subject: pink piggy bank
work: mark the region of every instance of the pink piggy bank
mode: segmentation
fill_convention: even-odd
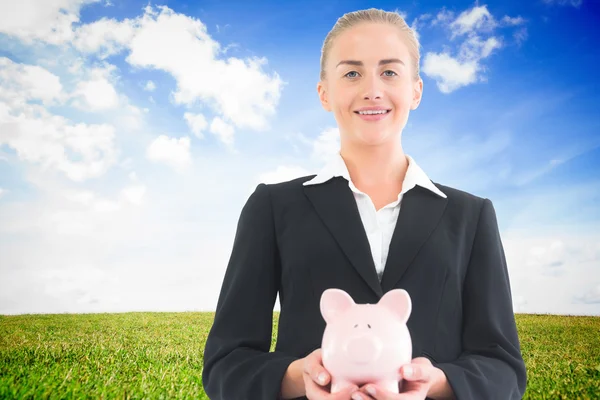
[[[395,289],[388,292],[375,304],[356,304],[350,295],[339,289],[326,289],[321,296],[320,309],[326,324],[321,347],[323,365],[331,376],[331,393],[336,393],[353,384],[359,387],[370,382],[394,393],[399,393],[401,382],[400,367],[412,360],[412,342],[406,323],[411,313],[412,305],[409,294],[404,289]]]

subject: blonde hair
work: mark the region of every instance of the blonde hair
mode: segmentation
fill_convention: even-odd
[[[389,12],[378,9],[373,8],[365,10],[361,10],[347,13],[340,17],[332,29],[325,38],[321,53],[320,76],[321,81],[325,79],[325,67],[330,50],[336,37],[346,30],[362,23],[385,23],[397,27],[406,39],[410,54],[413,62],[414,76],[415,80],[419,80],[420,45],[414,30],[410,28],[402,16],[397,12]]]

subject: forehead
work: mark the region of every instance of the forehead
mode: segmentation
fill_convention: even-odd
[[[377,63],[380,59],[391,58],[399,58],[407,63],[409,55],[408,47],[402,34],[398,28],[390,24],[378,23],[361,23],[361,24],[345,30],[335,39],[330,50],[330,58],[332,61],[336,60],[349,59],[363,61],[367,61],[371,60]]]

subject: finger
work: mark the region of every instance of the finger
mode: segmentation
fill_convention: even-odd
[[[331,394],[328,398],[328,400],[346,400],[350,398],[354,400],[359,400],[354,398],[354,395],[357,394],[359,389],[358,386],[349,386],[334,394]],[[372,400],[374,399],[365,398],[363,394],[363,398],[361,400]]]
[[[401,367],[401,376],[405,379],[410,381],[414,381],[429,382],[431,378],[432,372],[431,367],[425,365],[413,364],[407,364]]]
[[[351,395],[351,399],[354,400],[378,400],[361,390],[359,390]]]
[[[412,392],[403,393],[398,395],[397,400],[422,400],[426,397],[426,393],[422,392],[414,392],[410,391]]]
[[[303,373],[303,377],[305,388],[306,397],[311,400],[325,400],[329,394],[328,392],[314,382],[308,373]]]
[[[321,349],[317,349],[306,358],[304,365],[304,372],[308,374],[312,379],[315,382],[322,386],[329,384],[330,376],[322,365]]]
[[[415,389],[414,390],[410,390],[399,394],[393,399],[398,400],[423,400],[427,395],[427,391],[422,389],[419,390]]]
[[[375,400],[398,400],[398,393],[394,393],[387,390],[376,385],[372,384],[368,384],[360,390],[364,393],[368,393],[369,397]]]
[[[336,393],[332,394],[328,391],[316,384],[308,374],[303,374],[305,386],[306,397],[311,400],[346,400],[350,399],[352,393],[358,390],[358,386],[352,386],[346,387],[340,391]]]
[[[430,359],[425,357],[416,357],[418,358],[414,358],[411,362],[411,364],[416,364],[429,366],[433,366],[433,365]]]

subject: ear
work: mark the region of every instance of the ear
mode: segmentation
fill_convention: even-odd
[[[411,313],[412,309],[412,303],[408,292],[402,289],[395,289],[388,292],[379,300],[378,305],[385,307],[393,313],[402,323],[406,323]]]
[[[420,77],[418,80],[413,83],[413,97],[411,103],[411,110],[415,110],[419,105],[421,101],[423,92],[423,81]]]
[[[329,323],[334,320],[336,316],[347,310],[355,304],[350,295],[341,289],[326,289],[321,296],[320,307],[321,313],[326,322]]]
[[[328,93],[326,89],[326,82],[320,80],[317,84],[317,90],[322,106],[325,110],[329,112],[331,111],[331,107],[329,103],[328,97]]]

